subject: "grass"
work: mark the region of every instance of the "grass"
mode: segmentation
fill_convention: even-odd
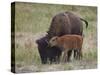
[[[15,52],[16,68],[16,72],[33,72],[50,71],[55,71],[68,70],[83,69],[87,69],[96,68],[97,66],[97,32],[97,8],[95,7],[76,6],[60,5],[37,4],[33,3],[34,4],[28,3],[18,3],[17,1],[15,8],[16,8],[15,15],[15,34],[16,32],[15,39]],[[41,62],[37,47],[37,45],[35,43],[34,39],[39,38],[38,34],[39,35],[47,31],[50,25],[52,19],[54,15],[55,15],[60,12],[64,12],[67,11],[71,11],[75,13],[81,17],[87,20],[89,24],[88,28],[86,30],[85,25],[84,23],[83,25],[84,29],[84,36],[85,34],[84,40],[83,47],[82,49],[84,54],[83,55],[83,59],[81,61],[77,60],[78,61],[74,60],[73,61],[65,64],[51,64],[53,65],[47,64],[45,65],[41,64]],[[30,39],[29,40],[29,41],[26,40]]]
[[[89,8],[91,7],[85,7],[87,8],[83,7],[77,6],[73,8],[76,8],[76,10],[72,10],[72,7],[74,6],[66,6],[62,5],[64,6],[54,5],[50,5],[44,4],[46,5],[40,4],[36,5],[38,4],[23,3],[16,3],[16,13],[15,11],[16,15],[15,14],[16,18],[15,23],[16,24],[15,26],[16,30],[20,32],[20,31],[23,32],[21,31],[26,32],[32,32],[34,33],[44,31],[44,32],[48,30],[52,17],[56,14],[60,12],[70,11],[77,12],[78,15],[82,15],[80,16],[88,20],[92,20],[90,21],[95,20],[96,22],[96,15],[97,11],[96,11],[95,7]],[[38,29],[41,28],[40,30]],[[91,18],[92,17],[94,18]]]
[[[19,47],[19,45],[17,49],[16,47],[15,54],[16,52],[15,57],[16,55],[15,59],[18,60],[15,62],[23,62],[23,61],[28,64],[25,65],[33,64],[31,63],[40,64],[40,57],[38,53],[38,51],[36,47],[32,49],[31,47],[31,49],[27,48]]]
[[[91,60],[96,59],[97,61],[97,49],[90,51],[83,54],[83,58],[89,60]]]

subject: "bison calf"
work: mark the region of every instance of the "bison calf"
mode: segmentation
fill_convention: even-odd
[[[83,41],[83,37],[79,35],[65,35],[60,37],[56,36],[50,39],[49,44],[51,47],[55,46],[59,47],[62,51],[61,61],[66,62],[68,59],[67,60],[68,56],[68,52],[74,50],[75,52],[74,51],[75,55],[77,53],[76,57],[77,56],[80,60],[80,57],[82,57],[82,49],[81,51]]]

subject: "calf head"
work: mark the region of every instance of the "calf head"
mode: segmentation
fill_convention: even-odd
[[[56,37],[51,38],[48,45],[51,47],[58,45],[57,44],[57,42],[58,36],[54,36]]]

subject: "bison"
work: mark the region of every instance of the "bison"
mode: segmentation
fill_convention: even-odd
[[[41,61],[43,64],[49,63],[48,62],[48,60],[50,64],[55,63],[59,63],[60,59],[59,58],[61,54],[61,50],[57,47],[51,47],[53,48],[48,47],[48,44],[45,40],[48,38],[45,36],[41,38],[36,41],[36,42],[38,45],[38,50],[40,55]]]
[[[83,41],[83,37],[79,35],[65,35],[60,37],[56,36],[50,39],[49,43],[50,47],[54,47],[55,46],[61,49],[62,53],[62,58],[61,56],[62,59],[60,60],[63,60],[65,62],[67,59],[69,62],[68,54],[67,56],[68,51],[70,51],[75,50],[73,51],[77,52],[77,56],[79,59],[82,58],[82,49],[81,51]]]
[[[60,13],[54,16],[51,23],[49,30],[48,32],[47,30],[48,35],[46,36],[48,36],[48,40],[55,36],[60,36],[68,34],[72,34],[83,35],[83,25],[82,21],[84,21],[86,25],[86,29],[88,26],[88,22],[85,20],[74,14],[70,12],[63,12],[65,13]]]
[[[51,24],[49,30],[47,32],[48,34],[44,37],[37,40],[38,47],[39,53],[40,54],[42,63],[44,62],[47,63],[47,60],[43,60],[46,59],[50,59],[48,60],[52,62],[51,59],[56,59],[54,58],[58,55],[59,58],[61,54],[60,52],[60,49],[58,48],[55,49],[54,47],[50,48],[47,48],[47,46],[48,42],[46,41],[49,41],[52,37],[57,36],[62,36],[68,34],[74,34],[81,35],[82,37],[83,33],[83,23],[84,21],[86,25],[86,29],[88,26],[88,22],[85,20],[76,15],[71,12],[61,12],[63,13],[59,13],[52,18]],[[72,52],[70,50],[68,53],[69,58]],[[54,50],[57,50],[57,52],[55,51],[54,53]],[[49,49],[49,50],[45,50],[48,49]],[[53,58],[52,56],[53,53]],[[48,51],[50,50],[50,52]]]

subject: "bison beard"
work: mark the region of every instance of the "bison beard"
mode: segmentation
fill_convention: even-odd
[[[45,41],[47,38],[48,37],[43,37],[39,39],[35,42],[38,44],[38,49],[41,59],[42,63],[45,64],[48,62],[48,59],[50,63],[59,62],[60,59],[59,58],[61,54],[61,50],[60,49],[56,47],[51,47],[53,48],[48,47],[48,43]]]
[[[59,62],[59,58],[61,54],[61,53],[60,49],[56,47],[51,48],[47,47],[48,43],[45,41],[47,38],[48,42],[52,37],[57,36],[62,36],[68,34],[74,34],[81,35],[82,37],[83,33],[83,25],[82,21],[85,22],[86,26],[87,29],[88,25],[88,22],[85,20],[70,12],[63,12],[65,13],[60,13],[54,16],[51,23],[49,30],[47,33],[49,34],[44,37],[37,40],[38,48],[42,63],[44,64],[47,63],[48,59],[52,64],[52,62],[56,62],[58,60]],[[71,56],[71,52],[68,52],[68,61],[70,57]]]

